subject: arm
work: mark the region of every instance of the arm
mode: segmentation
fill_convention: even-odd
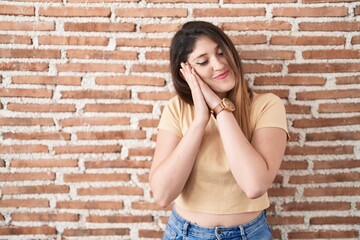
[[[160,130],[158,133],[156,146],[152,165],[150,171],[150,186],[153,192],[155,201],[164,207],[171,203],[182,191],[190,174],[200,147],[205,130],[207,124],[210,116],[210,113],[196,79],[188,65],[182,64],[181,72],[191,89],[193,99],[195,108],[195,117],[189,128],[183,137],[181,138],[175,134],[165,130]]]
[[[254,132],[251,144],[246,138],[242,132],[232,113],[228,112],[222,111],[217,118],[220,133],[228,161],[233,175],[239,185],[249,198],[257,198],[263,195],[271,185],[279,169],[285,150],[287,138],[286,133],[283,129],[277,128],[260,128]]]

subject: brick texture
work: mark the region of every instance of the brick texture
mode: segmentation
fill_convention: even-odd
[[[172,206],[164,209],[155,204],[148,183],[149,174],[160,114],[168,99],[175,95],[169,72],[169,48],[172,36],[183,22],[194,19],[211,21],[228,33],[243,60],[245,75],[253,89],[260,93],[271,92],[281,97],[286,107],[290,136],[283,163],[273,185],[268,191],[271,205],[268,211],[268,219],[272,226],[274,239],[359,239],[360,203],[360,49],[360,2],[355,0],[109,0],[2,0],[0,6],[0,239],[157,239],[161,237]]]

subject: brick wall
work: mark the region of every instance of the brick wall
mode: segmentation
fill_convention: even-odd
[[[268,217],[277,239],[359,239],[360,207],[360,90],[360,2],[356,0],[106,0],[2,0],[0,4],[0,220],[0,239],[23,239],[155,239],[161,237],[170,209],[161,209],[153,202],[148,184],[148,175],[155,144],[156,130],[162,107],[174,93],[168,69],[169,41],[180,24],[193,19],[207,20],[220,25],[229,34],[239,50],[250,83],[257,92],[273,92],[282,98],[286,106],[291,137],[280,172],[269,192],[271,202]]]

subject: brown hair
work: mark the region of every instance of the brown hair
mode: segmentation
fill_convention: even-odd
[[[241,61],[234,45],[227,35],[218,27],[210,23],[202,21],[192,21],[184,24],[180,30],[175,34],[172,40],[170,50],[170,61],[172,78],[173,80],[175,89],[180,98],[186,102],[193,105],[193,101],[190,88],[184,79],[180,76],[180,63],[187,61],[189,56],[193,50],[196,42],[199,37],[205,36],[217,43],[223,52],[225,57],[235,76],[235,86],[228,94],[228,98],[235,104],[236,108],[234,112],[234,115],[239,125],[247,139],[251,140],[250,119],[250,105],[252,97],[252,92],[244,79]]]

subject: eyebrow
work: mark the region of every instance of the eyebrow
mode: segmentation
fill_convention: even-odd
[[[206,53],[202,53],[204,54],[201,54],[193,59],[195,62],[195,60],[204,56],[209,55]],[[215,48],[215,50],[218,50],[220,47],[218,44]]]

